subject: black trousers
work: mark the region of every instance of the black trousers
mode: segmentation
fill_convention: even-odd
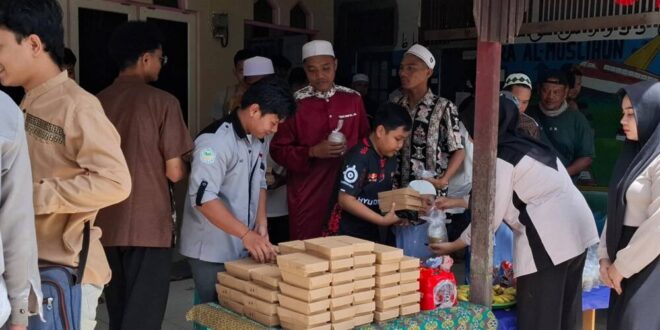
[[[544,269],[535,273],[522,276],[517,279],[517,290],[518,330],[577,330],[582,329],[582,275],[586,257],[586,250],[583,254],[552,267]]]
[[[114,330],[131,330],[135,329],[154,330],[160,330],[167,305],[172,253],[172,248],[126,247],[106,247],[105,252],[112,271],[112,279],[104,291],[109,317],[109,329]]]
[[[660,270],[660,257],[656,257],[654,260],[640,271],[629,278],[624,278],[621,284],[622,294],[618,295],[613,289],[610,293],[610,298],[607,327],[608,330],[637,330],[660,329],[660,313],[658,313],[658,306],[660,303]],[[629,243],[637,227],[624,226],[619,244],[618,250],[625,248]]]

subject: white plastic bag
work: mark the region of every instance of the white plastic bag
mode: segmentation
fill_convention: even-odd
[[[422,216],[419,218],[426,220],[429,224],[427,234],[429,243],[433,243],[448,242],[448,234],[446,226],[446,217],[445,213],[440,211],[433,207],[429,212],[428,216]]]

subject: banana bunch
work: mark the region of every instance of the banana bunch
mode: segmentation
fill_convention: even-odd
[[[463,285],[459,286],[457,291],[458,295],[458,300],[463,301],[469,301],[469,291],[470,293],[469,285]]]
[[[515,301],[516,293],[516,289],[513,287],[509,287],[505,288],[498,285],[494,285],[492,294],[493,300],[492,304],[504,304],[509,303]],[[458,289],[458,299],[462,301],[469,301],[470,293],[469,285],[461,285]]]
[[[496,284],[493,288],[493,304],[502,304],[509,303],[515,301],[516,290],[514,287],[510,287],[504,288]]]

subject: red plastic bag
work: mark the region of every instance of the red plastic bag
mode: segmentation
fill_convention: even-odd
[[[422,297],[421,298],[420,306],[422,310],[432,310],[438,308],[449,308],[455,306],[457,303],[457,285],[455,277],[453,273],[445,270],[422,267],[420,270],[420,289]]]

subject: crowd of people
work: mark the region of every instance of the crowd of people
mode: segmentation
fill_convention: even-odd
[[[431,51],[418,43],[406,50],[399,67],[400,85],[382,105],[368,96],[370,77],[357,72],[350,88],[335,84],[338,61],[331,42],[316,39],[302,46],[302,68],[293,68],[284,57],[265,58],[249,50],[238,51],[233,60],[236,84],[218,92],[212,111],[215,120],[193,139],[189,134],[177,98],[152,86],[168,59],[162,47],[165,38],[153,25],[135,20],[122,24],[108,41],[108,50],[120,71],[112,84],[94,96],[75,83],[75,55],[65,51],[61,8],[56,0],[33,1],[9,0],[0,2],[0,83],[5,86],[21,86],[26,93],[19,107],[6,94],[0,94],[0,253],[0,323],[16,330],[41,324],[43,314],[40,266],[57,265],[70,268],[81,288],[79,314],[81,329],[95,329],[98,298],[104,293],[111,329],[160,329],[169,293],[169,278],[176,227],[171,184],[189,178],[177,249],[188,258],[200,303],[216,301],[216,276],[226,262],[249,256],[263,263],[276,259],[278,242],[341,234],[392,245],[397,240],[391,227],[411,227],[410,219],[393,211],[381,214],[377,194],[423,180],[432,185],[438,196],[432,205],[439,210],[453,210],[449,241],[429,244],[429,251],[441,256],[464,249],[471,243],[469,221],[475,102],[470,98],[458,106],[428,88],[437,63]],[[621,90],[622,125],[626,139],[609,187],[608,224],[599,238],[591,211],[574,183],[589,167],[594,157],[593,131],[585,115],[578,109],[579,73],[572,69],[546,73],[536,84],[522,72],[507,76],[499,101],[495,209],[491,230],[508,230],[513,236],[514,267],[518,285],[518,327],[522,329],[564,329],[581,327],[581,279],[587,248],[597,243],[602,282],[612,288],[608,329],[660,329],[660,316],[653,311],[660,282],[660,245],[655,242],[660,224],[660,82],[643,82]],[[539,104],[528,106],[533,93],[538,88]]]

